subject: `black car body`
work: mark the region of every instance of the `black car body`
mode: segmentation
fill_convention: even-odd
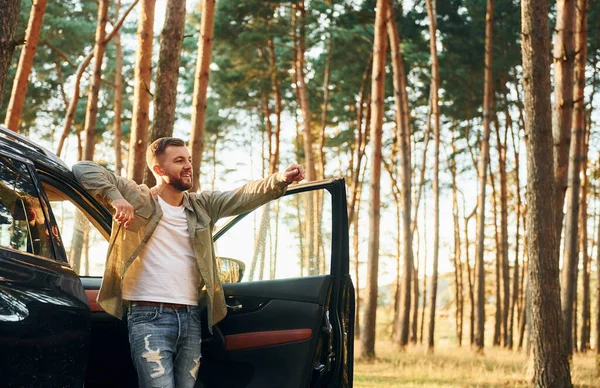
[[[349,274],[348,224],[344,181],[339,179],[302,184],[289,189],[285,197],[253,212],[235,217],[222,226],[213,236],[220,259],[222,280],[229,309],[227,317],[214,328],[212,335],[203,329],[202,360],[198,387],[291,387],[352,386],[353,366],[354,290]],[[95,302],[110,234],[112,217],[106,205],[92,197],[78,184],[69,168],[58,157],[27,139],[0,126],[0,347],[0,386],[31,387],[136,387],[137,383],[129,352],[125,321],[108,316]]]

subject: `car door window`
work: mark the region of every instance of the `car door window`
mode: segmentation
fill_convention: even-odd
[[[286,196],[262,206],[238,221],[233,225],[225,225],[223,234],[216,240],[215,245],[221,272],[221,279],[223,283],[239,281],[238,271],[244,272],[241,281],[270,280],[329,274],[331,257],[332,203],[330,193],[325,190],[315,190]]]
[[[39,198],[39,194],[27,166],[23,163],[4,156],[0,156],[0,246],[13,249],[48,258],[55,259],[54,254],[44,212]]]
[[[88,212],[70,196],[64,193],[64,188],[57,188],[47,182],[43,182],[44,189],[48,197],[51,209],[61,234],[63,243],[70,265],[79,276],[88,277],[99,277],[103,275],[105,266],[106,255],[109,243],[109,236]]]

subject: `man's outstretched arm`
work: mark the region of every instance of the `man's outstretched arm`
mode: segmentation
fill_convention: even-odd
[[[298,182],[304,179],[304,168],[298,164],[291,164],[285,169],[278,173],[273,174],[263,179],[248,183],[235,190],[222,192],[204,192],[199,194],[198,199],[205,202],[205,208],[209,211],[212,221],[215,222],[220,218],[236,215],[250,211],[266,203],[283,195],[286,190],[288,185],[294,182]]]

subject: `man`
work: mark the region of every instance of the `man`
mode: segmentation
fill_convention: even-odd
[[[130,349],[141,387],[194,387],[200,362],[200,299],[207,307],[208,325],[209,329],[225,317],[227,310],[219,278],[212,238],[213,225],[219,218],[244,213],[283,195],[288,184],[304,179],[304,171],[300,165],[292,164],[282,172],[245,185],[234,191],[190,193],[186,191],[192,187],[192,171],[191,158],[183,140],[174,138],[160,138],[148,147],[146,160],[158,184],[151,188],[112,174],[94,162],[81,162],[72,167],[75,177],[88,191],[109,203],[114,209],[114,220],[106,267],[97,302],[104,310],[120,319],[123,305],[127,307]]]

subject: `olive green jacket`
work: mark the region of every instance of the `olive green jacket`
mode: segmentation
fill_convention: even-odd
[[[121,319],[123,304],[121,287],[123,278],[128,268],[152,235],[162,216],[161,208],[158,203],[156,187],[149,188],[122,177],[118,177],[97,164],[92,162],[79,162],[71,168],[76,178],[88,192],[109,203],[117,199],[124,198],[134,207],[135,218],[126,229],[114,221],[110,241],[104,275],[97,300],[98,304],[108,313]],[[196,260],[200,283],[206,287],[208,322],[209,328],[223,319],[227,312],[223,291],[219,277],[212,237],[213,228],[218,219],[247,212],[284,194],[288,184],[277,174],[273,174],[266,178],[248,183],[235,190],[222,192],[208,191],[197,193],[184,192],[183,203]]]

